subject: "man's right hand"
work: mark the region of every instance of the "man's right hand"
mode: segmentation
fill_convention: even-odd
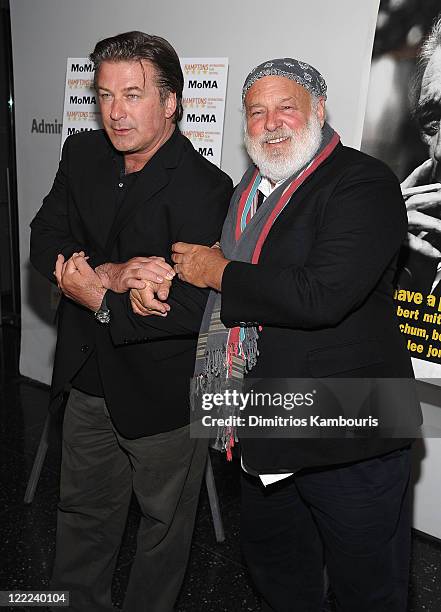
[[[408,244],[411,249],[420,253],[428,257],[439,259],[441,258],[441,253],[437,246],[441,243],[441,220],[437,217],[441,216],[441,190],[430,191],[407,196],[404,195],[406,204],[409,228],[408,239]],[[402,191],[411,187],[428,184],[431,182],[433,166],[433,160],[429,159],[415,169],[401,184]]]
[[[175,274],[173,268],[167,263],[163,257],[153,257],[135,257],[124,263],[106,263],[98,266],[95,270],[101,281],[104,287],[118,293],[123,293],[131,289],[145,290],[149,282],[159,285],[164,282],[171,282]],[[148,292],[152,291],[149,287]]]

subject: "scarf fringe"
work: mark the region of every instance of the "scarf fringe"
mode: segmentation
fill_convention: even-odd
[[[204,373],[193,378],[193,389],[190,395],[191,399],[191,409],[195,411],[198,397],[206,393],[215,394],[226,390],[229,381],[232,385],[241,385],[243,374],[251,370],[256,364],[259,353],[258,348],[258,332],[255,327],[245,329],[245,338],[241,341],[228,343],[228,345],[210,349],[205,351],[205,362]],[[232,449],[238,441],[236,426],[218,426],[216,436],[212,446],[217,450],[225,451],[228,462],[232,460]],[[218,417],[225,419],[239,415],[239,406],[231,406],[223,405],[218,408]],[[235,367],[237,360],[241,360],[239,368]]]

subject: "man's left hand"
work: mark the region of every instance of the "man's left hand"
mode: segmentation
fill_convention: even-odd
[[[165,280],[161,283],[154,283],[151,281],[146,281],[144,289],[131,289],[129,296],[133,312],[138,315],[143,316],[154,315],[166,317],[170,309],[170,305],[165,302],[168,296],[171,283],[171,281]],[[155,299],[157,295],[159,299]]]
[[[175,264],[174,269],[177,274],[179,279],[187,282],[197,287],[204,288],[209,287],[220,292],[223,273],[230,260],[225,258],[221,249],[216,244],[212,247],[191,244],[179,242],[172,245],[172,259]]]
[[[97,311],[102,303],[103,297],[106,291],[97,275],[87,262],[84,252],[75,253],[66,262],[63,255],[59,254],[56,261],[54,273],[59,287],[65,296],[93,311]]]

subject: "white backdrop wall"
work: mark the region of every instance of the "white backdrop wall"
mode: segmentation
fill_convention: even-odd
[[[243,80],[251,68],[265,59],[286,56],[296,57],[314,64],[325,76],[329,89],[329,118],[345,143],[356,147],[360,144],[367,90],[371,51],[379,0],[340,0],[334,3],[327,0],[274,0],[270,5],[254,0],[227,0],[223,2],[212,0],[124,0],[11,0],[19,202],[22,299],[22,327],[21,374],[50,383],[55,337],[53,328],[54,308],[53,289],[29,267],[29,224],[51,186],[57,167],[61,134],[57,132],[62,117],[66,58],[87,56],[97,40],[124,31],[136,29],[164,36],[172,43],[181,57],[228,57],[230,63],[223,149],[222,167],[237,182],[247,164],[242,145],[240,93]]]

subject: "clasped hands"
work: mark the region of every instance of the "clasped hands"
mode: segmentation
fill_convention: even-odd
[[[98,311],[107,288],[120,294],[130,290],[130,300],[134,313],[142,316],[153,315],[165,317],[170,310],[170,305],[166,302],[173,279],[176,273],[179,279],[199,287],[209,287],[220,290],[223,271],[229,262],[224,256],[217,243],[212,247],[178,242],[173,245],[172,259],[175,264],[174,269],[161,257],[135,257],[124,263],[105,263],[94,269],[89,265],[87,256],[83,251],[73,254],[67,261],[62,254],[58,254],[54,273],[58,286],[64,295],[91,310]]]
[[[135,257],[124,263],[105,263],[94,269],[89,265],[87,255],[83,251],[73,254],[67,261],[62,254],[58,255],[54,272],[58,286],[65,295],[76,302],[94,311],[98,311],[107,288],[120,294],[130,290],[130,299],[133,311],[143,316],[154,314],[160,316],[166,316],[171,307],[165,301],[168,297],[170,286],[175,273],[172,267],[161,257]]]

